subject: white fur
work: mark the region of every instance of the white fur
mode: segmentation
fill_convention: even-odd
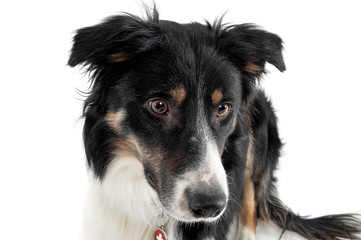
[[[256,236],[254,232],[247,227],[240,225],[238,231],[236,238],[233,239],[237,240],[256,240]]]
[[[160,205],[156,192],[150,187],[145,178],[142,165],[137,159],[131,158],[123,158],[119,159],[114,159],[109,167],[106,175],[102,181],[92,179],[85,210],[84,222],[82,240],[139,240],[154,239],[153,235],[156,228],[156,220],[161,212]]]
[[[229,228],[229,231],[228,231],[226,239],[228,240],[232,240],[236,239],[237,233],[238,235],[239,221],[237,216],[235,216],[234,219],[231,224]]]
[[[203,180],[208,180],[208,184],[213,177],[215,179],[216,183],[218,183],[227,197],[228,197],[228,186],[226,173],[222,163],[221,156],[218,151],[218,149],[214,141],[210,140],[207,140],[206,149],[206,156],[205,158],[207,162],[208,167],[210,174],[205,174],[202,179]],[[206,175],[208,179],[205,178]]]

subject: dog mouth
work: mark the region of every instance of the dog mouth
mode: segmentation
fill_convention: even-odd
[[[176,204],[169,209],[164,207],[164,212],[171,218],[176,221],[187,223],[193,223],[210,222],[214,222],[221,218],[226,210],[226,206],[221,209],[214,210],[209,208],[210,209],[200,209],[202,208],[194,209],[190,209],[192,208],[185,209],[181,207],[180,207]]]
[[[146,175],[146,179],[147,177],[148,182],[151,186],[152,187],[155,189],[156,189],[156,182],[155,177],[151,172],[147,172]]]

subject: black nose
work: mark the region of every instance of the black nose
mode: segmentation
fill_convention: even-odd
[[[194,194],[190,194],[189,197],[189,206],[194,216],[198,218],[204,218],[215,217],[219,215],[226,206],[226,194],[222,193],[215,195],[208,195],[200,193],[196,193]]]

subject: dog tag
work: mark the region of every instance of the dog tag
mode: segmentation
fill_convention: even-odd
[[[167,237],[164,231],[162,230],[164,229],[158,228],[155,232],[154,239],[157,240],[167,240]]]

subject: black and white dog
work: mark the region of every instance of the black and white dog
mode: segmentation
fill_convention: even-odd
[[[255,84],[265,71],[266,61],[281,71],[285,70],[282,54],[282,41],[278,36],[248,24],[226,26],[219,22],[202,24],[198,23],[182,24],[160,19],[155,9],[146,20],[127,14],[108,18],[100,24],[78,30],[74,38],[74,43],[68,64],[73,67],[82,63],[91,74],[92,87],[84,105],[84,142],[89,168],[93,174],[84,224],[83,240],[140,240],[157,239],[246,240],[255,239],[257,219],[275,223],[283,229],[297,232],[308,239],[360,239],[357,235],[361,230],[360,220],[354,215],[334,215],[311,219],[301,217],[295,214],[279,200],[275,186],[274,172],[277,165],[282,144],[278,135],[277,120],[270,102],[262,91]]]

